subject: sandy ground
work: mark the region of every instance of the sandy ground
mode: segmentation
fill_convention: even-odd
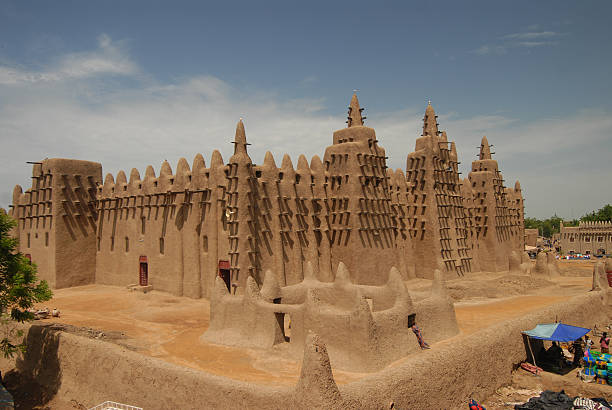
[[[544,372],[536,376],[519,368],[512,374],[512,385],[502,387],[497,390],[496,394],[481,403],[489,410],[513,409],[516,403],[525,403],[532,397],[538,397],[543,390],[559,391],[564,390],[566,394],[572,397],[580,396],[581,397],[592,398],[599,397],[611,401],[612,399],[612,387],[605,385],[601,385],[594,383],[585,383],[577,377],[578,369],[573,370],[565,375],[560,375],[552,373]]]
[[[210,306],[206,299],[195,300],[153,291],[146,294],[132,291],[122,287],[92,285],[83,287],[55,290],[53,299],[43,305],[61,310],[61,317],[41,321],[75,326],[64,330],[108,341],[169,362],[240,380],[265,384],[293,385],[298,381],[300,362],[286,355],[281,345],[273,353],[250,349],[243,349],[203,343],[198,340],[208,327]],[[460,279],[448,281],[448,288],[457,300],[455,307],[462,336],[499,322],[521,316],[529,312],[561,301],[573,295],[590,290],[591,278],[587,276],[564,276],[556,283],[539,280],[526,276],[499,274],[476,274]],[[431,282],[426,280],[414,280],[406,283],[415,300],[427,296]],[[334,375],[339,384],[349,383],[366,375],[335,370]],[[585,275],[589,273],[589,267],[574,263]]]
[[[300,362],[285,354],[284,346],[280,345],[270,352],[251,349],[243,349],[203,343],[198,340],[208,327],[210,307],[208,299],[195,300],[154,291],[145,294],[122,287],[92,285],[54,291],[54,298],[39,307],[59,308],[62,317],[37,321],[61,330],[117,344],[129,349],[176,364],[239,380],[269,385],[295,385],[299,376]],[[454,300],[457,317],[461,333],[456,338],[462,337],[483,328],[565,300],[570,297],[590,290],[593,261],[564,261],[559,263],[563,276],[553,282],[522,275],[503,273],[482,273],[470,274],[463,278],[446,281],[449,293]],[[582,388],[573,373],[560,380],[553,375],[536,378],[524,375],[518,370],[512,385],[504,388],[487,402],[489,409],[510,408],[504,404],[515,399],[527,399],[544,388],[574,385],[576,389]],[[34,399],[30,390],[17,389],[25,396],[15,400],[24,402],[17,408],[84,408],[81,404],[63,401],[59,396],[50,401]],[[405,282],[415,301],[429,296],[431,284],[430,280],[417,279]],[[334,370],[334,376],[338,384],[345,384],[361,378],[367,374]],[[389,366],[398,366],[408,358],[402,358]],[[453,343],[454,338],[438,343]]]

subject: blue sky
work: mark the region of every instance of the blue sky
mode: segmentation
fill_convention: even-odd
[[[508,185],[518,178],[523,186],[528,216],[544,217],[556,213],[566,218],[578,217],[611,201],[612,147],[612,29],[608,20],[612,10],[611,1],[571,1],[308,2],[153,2],[135,1],[41,2],[0,0],[0,162],[0,206],[9,205],[13,184],[28,185],[30,172],[24,162],[49,157],[68,157],[101,161],[105,173],[159,165],[166,158],[174,165],[182,155],[189,160],[199,151],[207,158],[216,147],[227,158],[236,121],[244,117],[253,160],[260,163],[266,150],[271,150],[280,164],[281,154],[288,151],[296,164],[298,154],[322,155],[334,129],[343,128],[346,106],[355,87],[372,126],[390,155],[389,166],[404,168],[406,155],[412,151],[427,99],[431,99],[442,127],[456,141],[465,176],[483,134],[492,143]]]

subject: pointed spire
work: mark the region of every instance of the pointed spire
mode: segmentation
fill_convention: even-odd
[[[139,172],[136,168],[132,168],[132,169],[130,173],[129,184],[132,185],[140,181],[140,176]]]
[[[247,143],[245,130],[243,122],[241,117],[236,127],[236,130],[234,142],[234,154],[241,153],[247,153],[246,149]]]
[[[480,149],[479,158],[480,160],[491,159],[490,146],[486,137],[487,136],[483,136]]]
[[[172,169],[170,165],[167,160],[164,160],[164,161],[162,164],[160,171],[160,176],[168,176],[172,175]]]
[[[148,165],[145,171],[145,179],[152,179],[156,178],[155,172],[153,167],[150,165]]]
[[[429,101],[425,112],[423,128],[423,136],[437,136],[439,133],[437,121],[437,117],[433,108],[431,105],[431,101]]]
[[[303,154],[301,154],[298,159],[297,170],[302,171],[310,171],[310,168],[308,164],[308,160],[306,158]]]
[[[126,171],[120,170],[117,175],[115,184],[116,183],[118,185],[123,184],[127,184],[127,178],[125,172]]]
[[[196,175],[202,172],[205,168],[206,167],[204,158],[203,158],[202,154],[198,153],[194,158],[193,162],[192,163],[192,172],[195,176]]]
[[[264,166],[270,167],[273,168],[277,168],[274,158],[273,154],[269,151],[267,151],[264,158]]]
[[[284,154],[281,165],[281,169],[286,172],[289,171],[294,171],[293,164],[289,155],[288,154]]]
[[[214,150],[211,155],[211,168],[213,168],[224,165],[223,160],[221,154],[218,150]]]
[[[347,127],[358,126],[363,126],[363,119],[366,119],[361,114],[362,109],[360,108],[358,99],[356,93],[354,93],[351,100],[348,111],[347,123]]]
[[[314,171],[324,171],[323,163],[318,155],[314,155],[311,159],[310,168]]]
[[[521,186],[519,181],[517,180],[515,183],[515,191],[521,191]]]

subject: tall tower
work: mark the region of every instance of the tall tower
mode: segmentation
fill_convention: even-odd
[[[431,103],[428,103],[423,120],[423,135],[417,139],[414,152],[410,153],[407,158],[406,178],[409,183],[413,206],[412,211],[409,215],[412,219],[412,234],[417,276],[430,278],[441,261],[449,272],[453,272],[460,276],[472,270],[472,257],[471,248],[468,244],[468,233],[458,168],[457,154],[454,142],[449,142],[445,132],[440,132],[438,128],[437,117]]]
[[[19,251],[28,256],[38,267],[39,277],[48,281],[52,288],[62,288],[94,283],[96,262],[96,225],[97,211],[95,205],[95,198],[97,187],[102,181],[102,169],[99,163],[78,160],[60,159],[46,159],[33,165],[32,186],[23,193],[20,186],[15,187],[13,198],[13,217],[18,223]]]
[[[385,151],[378,143],[374,129],[364,126],[362,113],[357,96],[353,94],[348,111],[347,128],[333,132],[333,145],[326,148],[324,162],[327,173],[327,195],[326,200],[327,216],[327,229],[325,233],[330,244],[332,265],[334,270],[340,261],[344,262],[352,276],[353,282],[361,284],[382,284],[381,272],[387,273],[397,260],[397,252],[389,183],[387,176]],[[401,271],[405,271],[405,266],[396,266]]]
[[[491,157],[490,145],[485,135],[482,139],[478,159],[472,162],[472,169],[469,175],[469,179],[474,193],[474,221],[476,229],[476,235],[475,240],[479,245],[478,251],[481,270],[494,272],[508,270],[508,257],[512,249],[511,234],[511,216],[509,209],[506,189],[503,183],[504,181],[496,160]]]
[[[233,292],[241,293],[244,289],[247,277],[252,275],[259,284],[263,284],[263,277],[261,273],[260,248],[262,242],[260,236],[262,230],[260,226],[259,185],[253,167],[252,161],[247,152],[247,141],[243,122],[240,120],[237,125],[234,142],[234,152],[227,166],[227,181],[225,217],[228,225],[228,229],[231,282],[233,288],[238,288]]]

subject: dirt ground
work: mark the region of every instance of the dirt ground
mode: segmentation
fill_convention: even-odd
[[[282,345],[272,353],[203,343],[198,340],[208,327],[210,307],[207,299],[195,300],[154,291],[145,294],[122,287],[92,285],[54,291],[54,299],[40,306],[60,309],[61,318],[48,318],[37,323],[47,323],[60,331],[65,331],[118,344],[132,350],[176,364],[239,380],[271,385],[293,385],[298,381],[300,362],[284,354]],[[522,275],[504,273],[490,274],[473,274],[460,279],[450,280],[447,284],[452,297],[456,300],[455,307],[461,333],[458,337],[561,301],[590,289],[591,283],[592,262],[560,262],[564,276],[553,282]],[[431,281],[418,279],[406,283],[414,300],[428,296]],[[338,384],[345,384],[367,375],[334,370],[334,376]]]
[[[515,404],[525,403],[532,397],[538,397],[543,390],[559,391],[564,390],[566,394],[572,397],[578,396],[588,398],[593,398],[597,397],[612,401],[612,386],[583,382],[577,375],[579,369],[575,369],[564,375],[560,375],[547,372],[543,372],[536,376],[522,369],[518,369],[513,373],[511,385],[499,388],[495,394],[479,404],[484,406],[489,410],[513,409]]]

